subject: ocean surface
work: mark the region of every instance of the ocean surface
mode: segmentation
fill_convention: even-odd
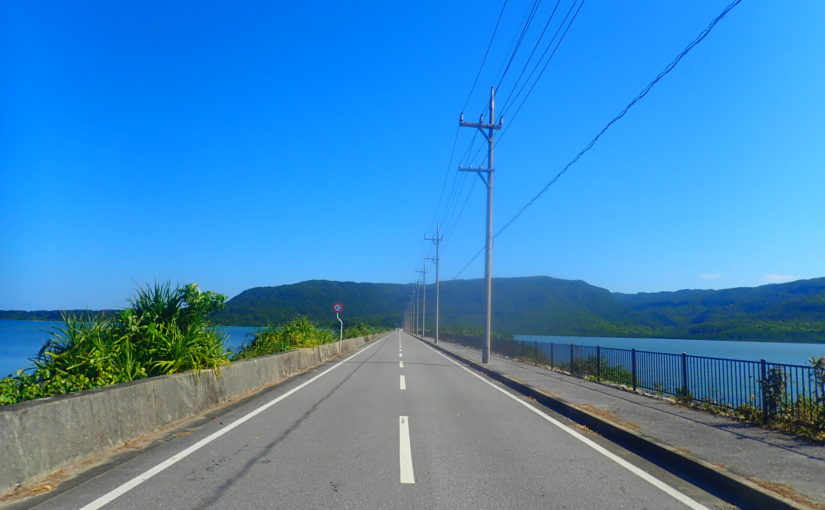
[[[825,343],[798,343],[698,340],[645,338],[626,338],[547,336],[515,335],[515,339],[527,342],[555,343],[630,349],[678,354],[684,353],[692,355],[755,361],[763,359],[770,362],[788,364],[807,365],[810,358],[814,357],[825,356]]]
[[[0,320],[0,378],[13,374],[17,370],[31,365],[30,358],[34,357],[42,346],[48,339],[53,328],[61,326],[63,322],[4,320]],[[250,340],[255,331],[260,328],[252,327],[230,326],[221,326],[216,328],[225,335],[226,348],[237,351],[241,345]]]

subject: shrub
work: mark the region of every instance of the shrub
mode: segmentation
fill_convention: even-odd
[[[210,291],[202,292],[195,283],[174,288],[168,283],[155,285],[138,288],[137,294],[130,302],[131,306],[115,317],[63,315],[63,326],[55,328],[49,339],[32,361],[34,366],[16,371],[17,375],[0,380],[0,405],[98,387],[158,375],[196,369],[215,369],[228,361],[222,338],[209,324],[208,316],[222,308],[226,297]]]
[[[298,317],[282,327],[269,327],[259,330],[251,341],[242,347],[240,352],[233,356],[233,360],[238,360],[273,354],[293,349],[307,347],[313,347],[321,344],[335,341],[338,337],[330,331],[318,328],[305,317]]]

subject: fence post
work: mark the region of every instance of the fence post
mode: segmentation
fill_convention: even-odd
[[[538,365],[539,361],[539,355],[538,342],[536,339],[534,342],[534,360],[536,365]]]
[[[686,396],[690,394],[689,389],[688,383],[687,360],[687,356],[685,352],[681,353],[682,375],[682,388],[681,395]]]
[[[636,349],[634,348],[630,351],[632,351],[631,365],[632,365],[632,386],[634,393],[637,389],[637,382],[636,353]]]
[[[574,347],[572,343],[569,344],[570,354],[570,373],[574,375],[574,362],[573,364],[574,358]]]
[[[597,381],[601,381],[601,365],[600,346],[596,345],[596,377]]]
[[[551,368],[555,368],[554,361],[554,342],[551,342],[550,345],[550,364]]]
[[[762,419],[763,424],[767,423],[768,419],[767,412],[767,402],[766,400],[767,396],[765,390],[767,383],[767,371],[766,362],[763,358],[760,361],[760,371],[761,377],[759,383],[761,397]]]

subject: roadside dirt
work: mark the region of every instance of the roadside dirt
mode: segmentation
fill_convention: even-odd
[[[774,492],[803,506],[816,510],[825,510],[825,503],[812,500],[811,498],[798,492],[790,486],[785,484],[775,482],[771,482],[753,478],[747,478],[752,482],[767,490]]]
[[[637,431],[641,428],[639,424],[625,421],[619,418],[613,411],[601,408],[588,404],[573,404],[573,406],[581,410],[597,416],[618,425],[633,431]]]

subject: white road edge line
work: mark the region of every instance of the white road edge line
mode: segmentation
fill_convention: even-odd
[[[399,423],[399,440],[400,483],[405,484],[415,484],[412,460],[410,439],[409,430],[409,421],[407,416],[400,416]]]
[[[404,391],[405,390],[406,390],[405,376],[404,375],[400,375],[400,390]]]
[[[81,508],[81,510],[97,510],[156,475],[203,447],[288,397],[355,357],[377,345],[379,341],[357,352],[294,388],[245,415],[234,422],[208,436],[141,474],[135,477]]]
[[[585,444],[654,486],[695,510],[709,510],[708,508],[638,467],[608,450],[538,409],[520,399],[478,374],[474,372],[442,353],[431,347],[427,347],[467,372],[520,404]]]

